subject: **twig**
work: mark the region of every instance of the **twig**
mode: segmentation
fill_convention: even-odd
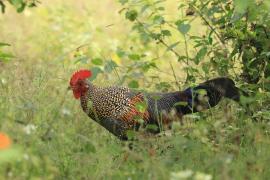
[[[175,48],[169,48],[169,46],[163,39],[159,38],[157,39],[158,41],[159,42],[166,47],[167,47],[168,50],[175,54],[175,56],[179,57],[178,58],[182,56],[178,53],[178,52],[173,49]],[[137,19],[136,18],[137,23],[138,23],[143,27],[144,27],[144,29],[147,33],[151,35],[153,33],[150,31],[146,28],[144,26],[142,22],[141,22]],[[189,65],[185,63],[187,62],[183,62],[187,65]]]
[[[170,66],[172,70],[175,81],[176,84],[179,90],[181,90],[179,82],[178,82],[176,74],[172,65],[171,61],[169,61]]]
[[[227,49],[226,45],[224,41],[220,35],[219,35],[215,29],[208,21],[200,11],[198,8],[191,4],[189,5],[193,7],[192,8],[197,12],[195,13],[198,13],[201,18],[206,24],[213,32],[224,47],[226,49]]]
[[[167,46],[167,49],[175,54],[175,56],[177,56],[179,58],[182,56],[172,48],[169,48],[169,45],[162,40],[164,39],[158,39],[160,43],[164,45],[166,48]],[[183,62],[187,65],[188,65],[185,61]]]

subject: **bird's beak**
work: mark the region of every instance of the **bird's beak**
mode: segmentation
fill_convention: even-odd
[[[68,91],[72,89],[71,86],[68,86],[67,91],[68,89]]]

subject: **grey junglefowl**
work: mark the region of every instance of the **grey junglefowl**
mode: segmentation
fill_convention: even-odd
[[[80,70],[73,74],[70,80],[70,86],[76,99],[80,99],[82,109],[89,117],[105,128],[110,132],[122,140],[128,140],[127,133],[130,130],[137,130],[141,127],[146,127],[153,124],[156,129],[150,128],[150,133],[157,133],[166,127],[170,127],[173,121],[177,121],[182,122],[182,115],[189,114],[216,106],[223,97],[239,102],[241,90],[235,86],[234,80],[224,77],[217,78],[206,81],[194,87],[187,88],[183,91],[179,91],[164,93],[146,93],[138,91],[125,87],[99,87],[94,85],[87,79],[91,77],[92,72],[88,70]]]

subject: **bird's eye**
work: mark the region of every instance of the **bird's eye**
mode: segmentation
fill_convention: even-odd
[[[82,81],[78,81],[77,84],[79,86],[83,85],[82,84]]]
[[[80,87],[84,86],[84,85],[83,81],[79,80],[81,81],[78,81],[77,86]]]

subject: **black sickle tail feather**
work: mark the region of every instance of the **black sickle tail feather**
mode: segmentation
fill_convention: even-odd
[[[225,77],[220,77],[222,78],[217,78],[209,80],[194,87],[187,88],[186,90],[167,93],[163,93],[149,94],[146,96],[148,101],[148,111],[150,115],[149,123],[154,124],[160,121],[159,114],[170,114],[171,111],[175,109],[177,113],[176,117],[177,116],[181,118],[182,115],[193,113],[216,106],[223,97],[228,98],[238,102],[240,101],[240,97],[243,93],[243,95],[248,95],[243,92],[238,88],[235,85],[234,81],[230,79]]]
[[[233,100],[238,102],[240,101],[240,97],[241,95],[248,96],[245,92],[236,87],[234,81],[228,78],[223,77],[225,78],[218,78],[210,80],[200,84],[199,85],[192,88],[188,88],[184,91],[182,92],[188,97],[187,100],[188,106],[186,106],[178,107],[178,111],[180,111],[184,114],[189,114],[189,113],[201,111],[203,109],[208,109],[217,105],[222,98],[225,97]]]

